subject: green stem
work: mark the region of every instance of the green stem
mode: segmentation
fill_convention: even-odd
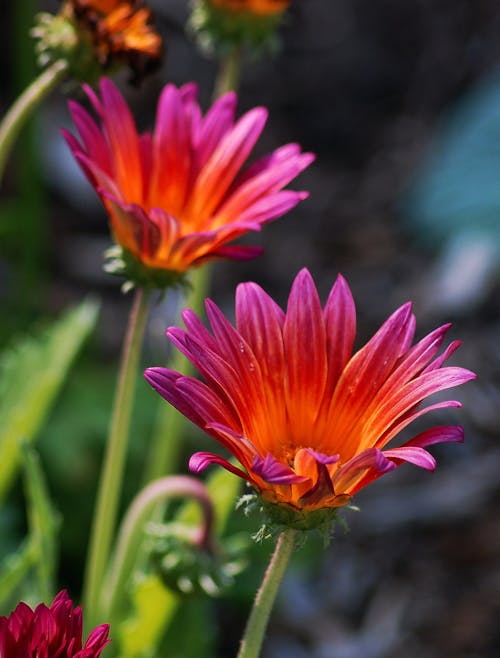
[[[198,532],[191,537],[192,543],[203,548],[211,546],[211,539],[213,524],[213,508],[211,500],[205,487],[200,481],[188,476],[170,476],[155,481],[150,484],[138,494],[132,503],[122,523],[116,546],[115,555],[112,565],[109,581],[104,589],[107,600],[106,611],[106,618],[110,624],[117,616],[117,611],[121,603],[126,599],[125,588],[134,566],[140,545],[144,536],[144,526],[150,519],[151,513],[158,503],[173,498],[185,497],[194,499],[199,503],[203,516],[203,522]]]
[[[284,574],[287,565],[294,549],[296,530],[288,529],[280,534],[273,554],[256,597],[242,640],[237,658],[258,658],[261,648],[265,632],[278,589]]]
[[[0,181],[2,180],[5,167],[10,151],[25,122],[43,100],[59,83],[65,77],[68,67],[67,60],[58,60],[48,68],[25,89],[11,107],[0,124]]]
[[[226,57],[221,60],[214,88],[213,96],[214,100],[218,98],[225,93],[232,90],[237,91],[239,85],[239,81],[241,68],[241,49],[236,47],[228,53]]]
[[[86,611],[86,619],[90,628],[100,621],[100,603],[103,586],[103,579],[108,560],[115,527],[123,479],[127,442],[140,354],[146,322],[149,297],[150,292],[137,288],[128,323],[127,331],[124,342],[105,457],[97,495],[95,512],[91,534],[84,586],[84,607]]]

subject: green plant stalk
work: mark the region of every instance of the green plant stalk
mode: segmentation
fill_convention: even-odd
[[[237,658],[258,658],[271,612],[278,589],[290,558],[293,552],[295,542],[296,530],[288,528],[279,535],[273,555],[264,576],[249,617],[241,643]]]
[[[115,529],[122,487],[129,429],[132,411],[136,379],[146,321],[150,292],[137,287],[129,318],[126,335],[124,341],[121,360],[105,457],[97,494],[95,512],[91,533],[84,584],[84,608],[86,612],[86,621],[91,628],[100,622],[103,581]]]
[[[49,93],[56,87],[65,76],[68,69],[68,63],[64,60],[58,60],[45,70],[31,83],[12,105],[0,124],[0,181],[2,180],[5,167],[11,149],[25,122]]]
[[[241,67],[241,49],[236,47],[228,53],[226,57],[221,60],[216,80],[214,87],[213,98],[215,100],[228,91],[237,91],[239,86],[239,82]]]
[[[194,499],[202,510],[202,522],[198,532],[192,535],[193,544],[205,547],[210,545],[214,518],[211,500],[205,487],[201,482],[192,477],[179,475],[161,478],[151,483],[138,494],[130,506],[121,526],[117,541],[109,579],[105,588],[107,603],[105,607],[106,618],[110,624],[115,620],[120,603],[126,599],[125,588],[134,566],[140,545],[144,537],[144,526],[150,519],[151,513],[158,503],[170,499],[180,497]]]

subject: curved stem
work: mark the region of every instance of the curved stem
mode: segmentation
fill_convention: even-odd
[[[278,589],[284,574],[285,570],[293,551],[296,533],[294,529],[287,529],[281,533],[278,538],[274,552],[257,595],[244,632],[237,658],[258,658],[261,648],[265,632]]]
[[[198,535],[192,538],[193,544],[203,547],[209,546],[213,525],[213,509],[211,500],[205,487],[201,482],[188,476],[171,476],[154,481],[139,493],[130,506],[121,526],[116,546],[115,555],[109,581],[105,588],[107,600],[106,611],[106,620],[111,621],[120,602],[125,599],[124,588],[132,570],[143,535],[145,523],[150,520],[152,510],[156,507],[157,503],[172,498],[187,497],[195,499],[200,505],[203,515],[203,522]]]
[[[10,108],[0,124],[0,181],[1,181],[7,160],[12,147],[25,122],[41,102],[59,83],[65,77],[68,67],[68,62],[64,60],[58,60],[49,67],[27,87]]]
[[[150,292],[137,288],[132,308],[129,317],[127,330],[124,342],[105,457],[98,490],[84,584],[84,597],[86,616],[90,628],[100,621],[100,601],[104,574],[108,559],[115,526],[122,485],[129,428],[131,416],[137,372],[143,337],[147,316],[147,310]]]

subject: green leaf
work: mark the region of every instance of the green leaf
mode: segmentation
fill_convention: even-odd
[[[60,526],[60,518],[58,513],[54,510],[50,501],[49,494],[38,454],[24,442],[21,448],[25,474],[25,487],[27,503],[27,511],[30,540],[33,546],[36,558],[35,562],[38,588],[38,599],[47,601],[52,599],[55,593],[55,581],[58,551],[58,533]]]
[[[77,307],[66,312],[63,317],[47,329],[38,332],[37,336],[30,336],[20,340],[0,357],[0,500],[4,497],[15,475],[20,463],[20,443],[22,439],[30,443],[34,440],[63,383],[68,370],[76,354],[95,325],[98,307],[95,301],[86,300]]]
[[[26,539],[22,546],[14,553],[6,557],[0,565],[0,608],[3,608],[9,600],[14,592],[26,577],[34,564],[36,557],[36,552],[32,542]]]
[[[157,575],[151,575],[142,578],[136,582],[132,597],[135,614],[120,625],[118,629],[121,658],[142,658],[146,656],[151,656],[163,633],[166,620],[170,618],[177,607],[178,595],[165,588]]]

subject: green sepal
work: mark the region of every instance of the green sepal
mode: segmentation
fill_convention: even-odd
[[[297,540],[298,545],[304,543],[309,532],[313,531],[317,532],[322,536],[324,545],[328,545],[333,537],[336,523],[339,522],[346,533],[348,529],[347,523],[339,514],[339,508],[323,508],[310,511],[294,509],[290,506],[271,503],[265,500],[256,493],[242,495],[237,504],[237,508],[243,508],[245,515],[257,513],[262,517],[262,525],[252,537],[256,542],[261,542],[267,539],[275,539],[284,529],[293,528],[299,532]],[[350,506],[346,506],[351,509],[358,509]]]
[[[45,68],[57,61],[64,60],[68,65],[68,75],[76,81],[84,81],[92,83],[98,80],[102,73],[102,67],[95,55],[95,50],[89,34],[75,23],[70,17],[63,14],[54,15],[46,12],[37,14],[35,26],[31,29],[31,34],[36,40],[35,50],[38,64],[41,68]]]
[[[209,54],[217,53],[220,57],[240,47],[245,47],[255,55],[277,51],[279,47],[279,40],[276,33],[279,24],[282,18],[282,12],[267,16],[257,15],[247,11],[232,12],[214,7],[208,0],[193,0],[189,26],[201,49]]]
[[[105,251],[104,255],[105,261],[103,268],[106,272],[115,276],[125,277],[126,281],[122,284],[122,291],[125,293],[136,287],[148,290],[153,289],[163,291],[174,287],[189,288],[190,284],[186,272],[149,267],[145,265],[134,256],[131,252],[124,249],[118,245],[114,245]]]

